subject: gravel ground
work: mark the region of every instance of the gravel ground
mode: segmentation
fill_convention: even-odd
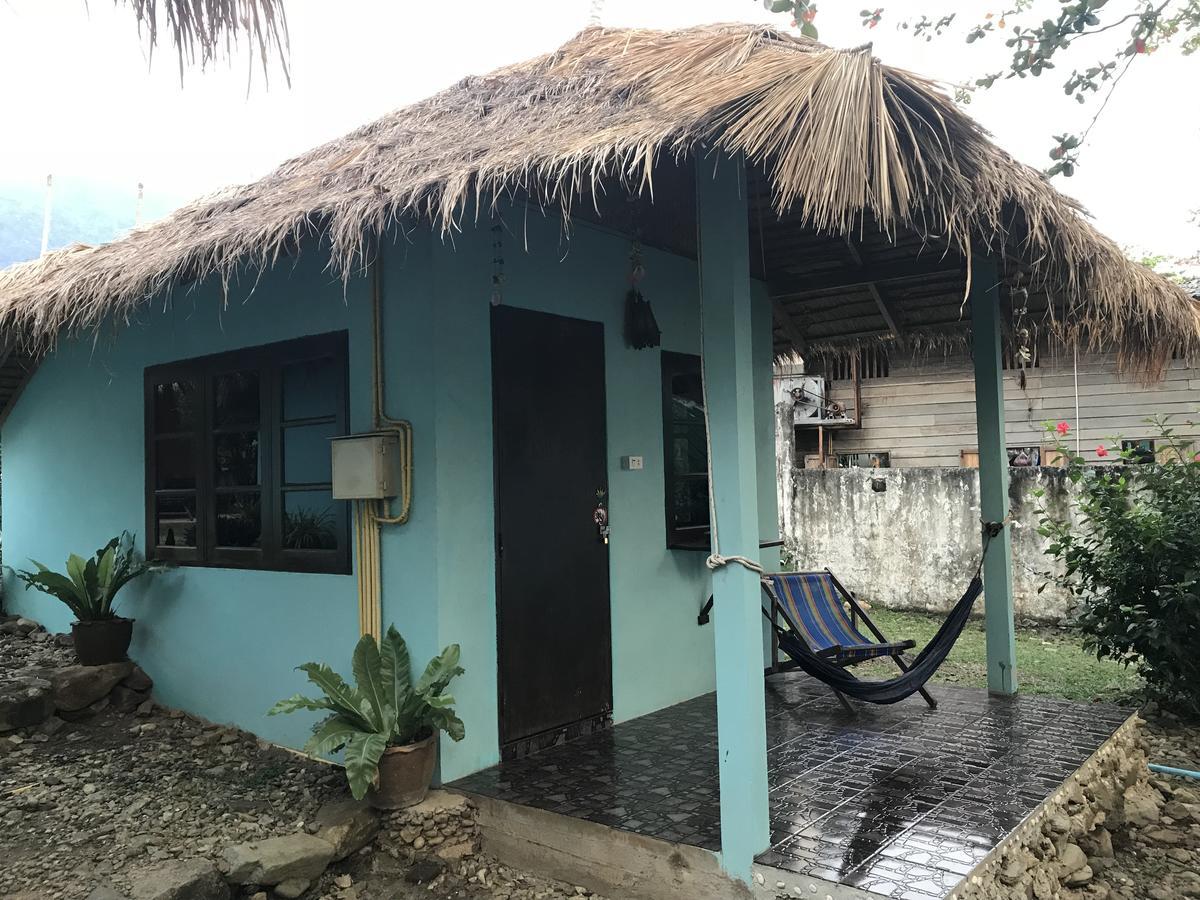
[[[127,891],[130,872],[174,859],[205,858],[216,861],[227,844],[302,831],[324,801],[348,796],[342,771],[271,746],[245,733],[157,707],[147,714],[121,713],[101,702],[101,708],[78,722],[52,718],[38,728],[0,736],[0,898],[82,900],[99,884]],[[577,897],[587,892],[520,873],[480,856],[456,862],[418,864],[380,852],[364,852],[332,867],[305,896],[347,900],[450,900],[524,900]],[[1200,783],[1166,778],[1155,781],[1164,798],[1163,819],[1151,826],[1116,831],[1111,860],[1082,897],[1104,900],[1163,900],[1200,895]],[[1147,737],[1153,762],[1200,770],[1200,723],[1186,723],[1150,708]],[[73,653],[44,632],[24,638],[0,634],[0,675],[29,666],[67,665]]]
[[[80,721],[47,720],[41,727],[0,735],[0,898],[81,900],[100,884],[128,892],[130,873],[175,859],[207,858],[216,861],[225,845],[302,831],[324,802],[349,796],[341,770],[274,747],[249,734],[157,707],[148,714],[122,713],[100,701],[102,708]],[[568,885],[545,882],[478,856],[452,865],[428,861],[419,868],[381,852],[364,852],[332,867],[305,896],[352,900],[565,898],[587,893]],[[42,633],[31,639],[0,634],[0,675],[29,666],[66,665],[74,661],[72,652]]]
[[[1157,776],[1153,782],[1165,800],[1160,822],[1148,827],[1122,829],[1113,835],[1114,856],[1110,867],[1098,874],[1108,886],[1109,892],[1095,894],[1102,900],[1170,900],[1200,897],[1200,822],[1195,813],[1200,807],[1200,781]],[[1195,771],[1200,770],[1200,723],[1182,721],[1151,706],[1143,713],[1147,718],[1146,737],[1151,762]],[[1191,812],[1184,804],[1192,806]]]

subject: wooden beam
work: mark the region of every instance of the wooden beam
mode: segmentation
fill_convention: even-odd
[[[806,276],[790,276],[769,282],[771,297],[783,297],[843,289],[862,288],[872,284],[880,285],[900,281],[956,276],[963,278],[965,285],[965,267],[957,261],[940,259],[933,263],[915,263],[911,261],[850,268],[837,272]]]
[[[807,342],[800,328],[783,303],[773,297],[771,299],[774,318],[787,338],[795,352],[802,355],[807,349]]]
[[[867,287],[882,317],[893,335],[899,338],[900,332],[897,312],[883,296],[877,282],[871,281]],[[864,260],[862,254],[852,236],[846,235],[845,242],[849,253],[856,266],[864,267]]]

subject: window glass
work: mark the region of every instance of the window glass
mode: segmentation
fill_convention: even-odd
[[[195,437],[159,438],[155,443],[156,465],[155,489],[163,490],[196,489]]]
[[[215,464],[214,475],[216,487],[255,486],[260,485],[259,448],[259,432],[240,432],[219,433],[214,436],[214,450]]]
[[[260,394],[259,373],[252,371],[239,371],[217,375],[213,380],[213,393],[214,427],[219,428],[252,425],[257,425],[259,421]]]
[[[156,500],[155,540],[157,546],[169,548],[195,548],[197,544],[197,535],[198,521],[196,513],[196,494],[158,496]]]
[[[662,357],[667,544],[674,547],[708,547],[710,514],[708,492],[708,454],[705,428],[703,387],[699,357],[675,353],[663,352]]]
[[[1152,439],[1134,439],[1132,440],[1122,440],[1121,445],[1122,451],[1129,452],[1128,462],[1135,464],[1144,464],[1156,462],[1156,442]]]
[[[194,382],[183,380],[177,380],[153,385],[153,410],[156,433],[161,434],[191,431],[195,429],[197,418],[197,395]]]
[[[147,448],[146,529],[149,556],[190,564],[337,573],[349,573],[348,503],[332,500],[330,439],[347,432],[346,367],[345,333],[309,337],[156,367],[146,372]]]
[[[336,377],[335,360],[328,358],[300,362],[284,367],[282,379],[283,405],[283,419],[287,421],[335,416],[338,405],[338,394],[339,381]]]
[[[288,426],[282,429],[283,449],[283,481],[284,485],[309,484],[329,484],[332,480],[330,439],[339,432],[335,422],[321,424],[294,426]]]
[[[219,493],[216,498],[216,542],[219,547],[240,548],[249,548],[261,546],[261,507],[259,494],[250,492]]]
[[[331,491],[288,491],[283,494],[283,520],[282,544],[285,550],[336,550],[339,544],[338,534],[339,526],[338,517]]]

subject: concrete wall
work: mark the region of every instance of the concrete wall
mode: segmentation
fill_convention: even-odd
[[[386,250],[384,274],[387,412],[413,421],[415,435],[414,507],[410,524],[383,529],[383,622],[398,625],[418,665],[451,640],[462,644],[466,674],[453,689],[468,731],[465,742],[442,742],[442,776],[449,779],[491,764],[498,758],[489,306],[494,238],[486,221],[444,242],[420,231]],[[350,337],[350,414],[352,430],[370,430],[371,335],[367,283],[355,278],[346,286],[327,275],[320,253],[310,250],[250,285],[234,286],[225,305],[215,284],[152,305],[128,328],[107,329],[99,341],[65,341],[41,366],[4,426],[3,535],[6,563],[22,567],[30,557],[58,567],[70,552],[88,552],[122,529],[144,530],[143,371],[147,366],[325,331],[348,330]],[[630,242],[617,235],[579,224],[567,244],[558,221],[511,210],[506,234],[504,302],[605,324],[610,492],[614,715],[621,721],[713,689],[712,629],[695,626],[696,612],[711,590],[703,553],[665,549],[660,353],[627,349],[621,334]],[[311,720],[299,715],[267,718],[264,711],[276,700],[306,688],[295,664],[323,660],[346,673],[358,631],[355,577],[185,567],[127,589],[122,612],[139,618],[132,654],[154,675],[161,700],[293,746],[303,744]],[[644,292],[659,319],[665,350],[698,353],[700,343],[695,262],[646,248]],[[754,345],[761,350],[761,385],[755,404],[760,450],[760,514],[768,537],[776,520],[772,439],[770,306],[758,285]],[[11,608],[61,630],[69,626],[69,611],[47,596],[25,591],[9,576],[5,584]],[[622,471],[618,459],[627,453],[645,457],[643,471]]]
[[[804,570],[830,568],[858,597],[891,608],[944,612],[959,598],[975,571],[980,556],[980,518],[978,470],[966,468],[836,469],[786,469],[780,477],[780,505],[785,548],[793,568]],[[1058,517],[1067,513],[1070,485],[1062,470],[1050,468],[1011,469],[1010,498],[1013,516],[1014,600],[1017,617],[1058,621],[1070,616],[1070,595],[1055,586],[1038,593],[1053,562],[1043,553],[1046,542],[1037,532],[1039,503],[1045,503]],[[1039,487],[1046,493],[1040,500],[1033,495]],[[876,480],[886,488],[880,492],[872,487]]]
[[[1048,443],[1041,423],[1050,420],[1072,423],[1072,446],[1077,438],[1084,458],[1093,459],[1096,446],[1118,436],[1128,439],[1154,438],[1154,430],[1144,420],[1154,414],[1174,414],[1182,436],[1200,439],[1200,424],[1193,424],[1200,401],[1200,373],[1182,360],[1172,361],[1161,383],[1147,384],[1119,375],[1114,357],[1101,354],[1081,354],[1078,365],[1079,411],[1075,408],[1076,370],[1069,350],[1043,351],[1035,368],[1004,372],[1007,446],[1041,446]],[[947,357],[911,358],[892,356],[889,376],[862,381],[862,427],[831,431],[834,452],[889,452],[892,466],[959,466],[961,451],[977,449],[973,378],[970,360],[960,354]],[[831,384],[831,398],[853,408],[852,383],[839,379]]]

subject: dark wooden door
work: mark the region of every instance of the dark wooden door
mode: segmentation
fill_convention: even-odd
[[[508,307],[496,307],[492,317],[496,495],[500,721],[501,744],[509,748],[577,724],[581,729],[611,718],[611,650],[608,550],[593,516],[599,502],[607,506],[605,380],[602,324]]]

